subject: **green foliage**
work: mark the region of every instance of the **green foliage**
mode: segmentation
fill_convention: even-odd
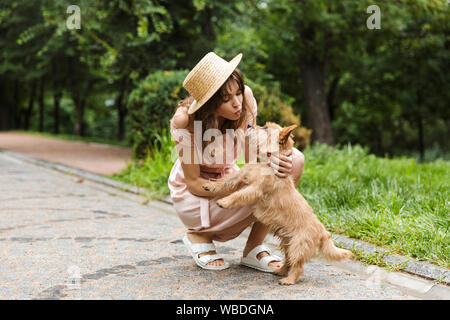
[[[182,87],[182,83],[188,72],[189,71],[158,71],[148,76],[137,84],[137,88],[131,93],[128,101],[131,123],[131,133],[130,137],[134,147],[134,155],[140,158],[145,157],[153,144],[153,140],[156,135],[161,133],[164,128],[168,128],[170,118],[174,115],[175,108],[179,101],[188,95]]]
[[[450,163],[440,160],[425,164],[418,164],[413,159],[401,158],[389,160],[370,155],[363,147],[347,145],[339,149],[321,145],[315,145],[306,149],[304,153],[307,163],[300,183],[299,189],[313,208],[320,219],[331,231],[368,241],[421,260],[426,260],[448,268],[450,241],[448,235],[450,224],[448,213],[448,201],[450,194]]]
[[[300,117],[294,114],[292,107],[292,103],[293,99],[287,96],[282,94],[277,84],[274,84],[269,88],[255,82],[249,80],[245,80],[252,90],[258,105],[257,124],[259,125],[263,125],[267,122],[274,122],[279,124],[282,126],[288,126],[294,124],[295,124],[299,127],[294,132],[296,146],[302,150],[310,143],[311,130],[302,127]]]
[[[150,193],[152,198],[156,198],[164,196],[169,193],[167,182],[174,160],[173,156],[176,153],[172,139],[169,131],[165,129],[159,134],[154,134],[153,138],[148,147],[148,152],[144,158],[130,163],[127,168],[120,173],[112,176],[113,178],[126,183],[129,184],[147,189]]]
[[[444,138],[448,133],[449,122],[447,102],[450,98],[448,86],[450,74],[448,70],[450,55],[448,48],[449,15],[450,7],[445,1],[404,0],[384,2],[353,0],[340,1],[314,0],[297,1],[291,0],[251,0],[242,2],[241,14],[223,23],[217,47],[224,52],[240,51],[244,53],[241,69],[252,79],[266,83],[274,80],[280,83],[282,92],[294,98],[293,106],[296,113],[302,115],[302,121],[308,128],[313,116],[307,113],[307,99],[304,94],[305,82],[302,63],[308,65],[319,64],[324,73],[326,99],[336,143],[358,143],[369,147],[370,151],[378,155],[391,154],[411,154],[413,150],[420,151],[422,137],[425,150],[437,142],[444,154],[450,151],[449,140]],[[381,30],[369,30],[366,25],[367,7],[375,3],[381,8]]]
[[[138,83],[137,87],[130,95],[128,104],[129,106],[131,125],[131,133],[130,137],[134,147],[134,155],[140,158],[145,156],[151,143],[155,134],[160,134],[162,129],[168,127],[168,123],[174,112],[177,103],[182,99],[188,95],[182,86],[182,82],[189,71],[159,71],[150,75]],[[282,125],[287,125],[296,124],[299,126],[294,133],[296,137],[296,142],[299,148],[303,149],[308,145],[311,131],[301,126],[300,118],[294,114],[288,96],[283,96],[276,85],[270,89],[247,79],[247,82],[254,93],[258,104],[258,124],[263,124],[267,121],[277,122]]]
[[[314,117],[304,89],[308,82],[304,77],[305,66],[314,65],[323,73],[323,89],[336,143],[357,143],[369,147],[370,152],[380,155],[418,155],[423,160],[446,156],[450,151],[448,106],[450,81],[448,39],[450,6],[443,0],[406,0],[375,2],[368,0],[331,1],[327,0],[231,0],[183,0],[163,1],[145,0],[77,1],[81,11],[81,30],[69,30],[66,25],[67,7],[73,3],[69,0],[41,0],[29,1],[3,0],[0,5],[0,99],[3,103],[0,110],[8,120],[0,120],[0,128],[23,128],[31,113],[31,123],[38,123],[37,113],[28,109],[35,83],[44,84],[46,96],[57,96],[61,93],[71,98],[63,111],[64,117],[58,120],[66,132],[85,126],[84,134],[112,134],[126,115],[128,95],[143,78],[158,71],[191,69],[207,51],[214,51],[226,59],[232,58],[239,52],[245,54],[239,68],[254,82],[250,87],[259,92],[257,98],[264,106],[260,118],[283,121],[278,115],[292,113],[283,106],[292,106],[293,114],[301,116],[302,124],[312,129],[311,121]],[[367,6],[377,4],[381,10],[381,30],[367,30]],[[266,99],[265,89],[259,90],[258,85],[273,91],[272,96],[280,95],[282,101]],[[115,100],[115,106],[106,108],[102,99],[106,96]],[[46,98],[45,109],[52,108],[52,100]],[[50,111],[44,111],[46,117],[54,117]],[[295,99],[286,101],[284,94]],[[275,111],[276,106],[288,110]],[[103,115],[109,112],[109,120]]]

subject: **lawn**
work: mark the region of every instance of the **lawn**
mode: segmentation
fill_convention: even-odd
[[[450,161],[438,160],[427,163],[418,163],[413,159],[405,158],[389,159],[377,157],[370,154],[360,146],[346,146],[335,148],[324,145],[316,145],[305,149],[306,166],[298,188],[314,209],[316,214],[331,232],[343,234],[353,238],[361,239],[382,246],[392,252],[401,254],[449,268],[449,260],[450,242],[449,237]],[[172,143],[169,136],[165,134],[159,138],[161,149],[155,147],[151,149],[152,156],[140,162],[135,162],[120,174],[112,177],[127,183],[147,188],[157,197],[168,195],[167,179],[174,160]]]

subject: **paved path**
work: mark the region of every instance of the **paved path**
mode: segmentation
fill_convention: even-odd
[[[218,250],[233,265],[230,269],[220,272],[205,271],[196,267],[181,241],[184,229],[171,206],[158,202],[149,202],[141,197],[24,162],[0,153],[0,299],[413,299],[398,288],[383,284],[373,284],[357,275],[334,266],[314,260],[307,264],[300,282],[293,286],[279,286],[275,275],[259,272],[237,265],[246,238],[241,237],[225,243],[217,243]]]
[[[36,158],[59,163],[64,164],[69,166],[104,175],[110,175],[116,173],[127,167],[127,163],[131,158],[132,153],[131,148],[124,147],[74,141],[70,141],[52,138],[37,136],[23,133],[9,132],[0,132],[0,149],[4,149],[28,155]]]

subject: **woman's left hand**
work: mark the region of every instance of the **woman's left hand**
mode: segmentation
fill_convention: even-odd
[[[274,155],[270,155],[268,164],[274,171],[276,176],[284,178],[290,175],[292,171],[292,149],[287,152],[278,156]]]

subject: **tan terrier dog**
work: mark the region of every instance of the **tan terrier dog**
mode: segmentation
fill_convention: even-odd
[[[254,205],[254,215],[257,219],[270,228],[281,241],[280,246],[285,258],[284,266],[274,272],[285,277],[279,280],[280,284],[288,285],[295,284],[303,272],[303,265],[321,252],[327,260],[339,260],[353,256],[350,251],[335,247],[330,234],[314,214],[312,209],[304,198],[297,190],[291,178],[281,178],[276,176],[266,162],[253,164],[246,164],[240,171],[231,173],[216,181],[212,181],[202,186],[206,190],[229,195],[217,201],[219,207],[228,208],[249,205]],[[262,155],[282,153],[291,149],[294,144],[291,132],[295,129],[295,125],[283,128],[276,124],[268,122],[265,126],[249,129],[251,137],[258,139],[257,143],[258,155]],[[273,144],[274,137],[278,143]],[[269,130],[272,134],[266,135]]]

